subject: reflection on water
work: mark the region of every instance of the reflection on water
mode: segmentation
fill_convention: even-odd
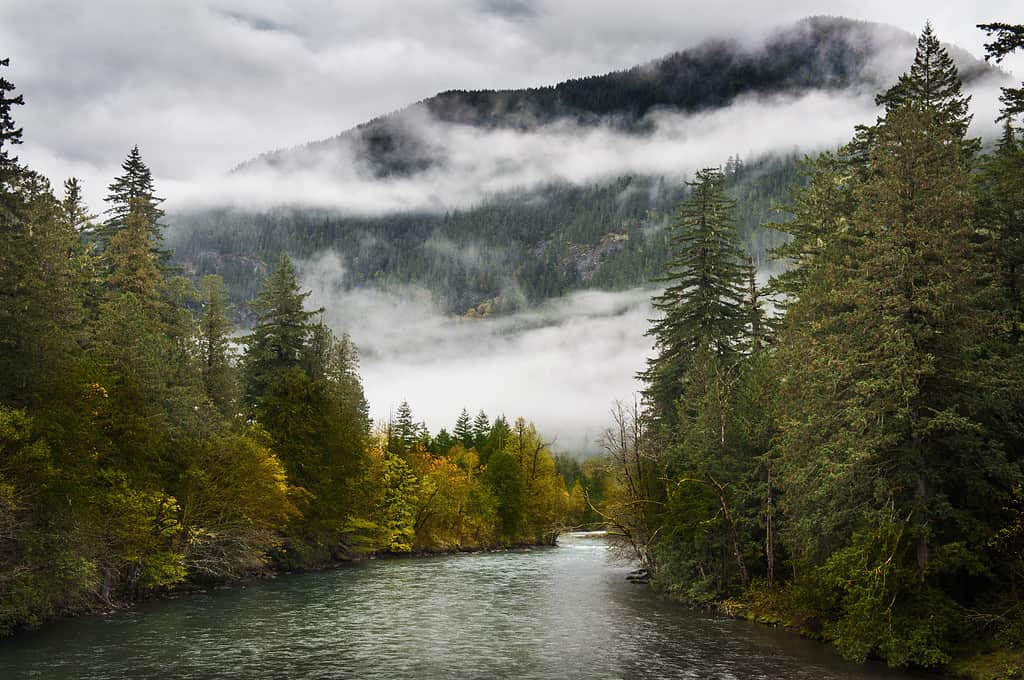
[[[629,565],[609,560],[603,539],[585,534],[563,535],[558,548],[518,552],[370,561],[325,572],[281,577],[276,580],[141,606],[130,612],[62,621],[0,643],[0,678],[215,678],[623,678],[760,678],[853,679],[910,677],[879,668],[843,664],[830,649],[784,632],[695,612],[657,599],[646,587],[624,581]]]

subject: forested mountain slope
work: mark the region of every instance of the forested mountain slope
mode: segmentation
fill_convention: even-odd
[[[513,309],[582,288],[620,289],[647,283],[665,264],[665,226],[683,195],[683,168],[674,176],[641,176],[626,172],[596,182],[548,181],[492,194],[470,205],[359,215],[329,207],[313,208],[283,200],[277,208],[232,206],[176,214],[170,241],[186,270],[197,275],[221,273],[236,301],[252,299],[267,268],[283,250],[303,259],[325,250],[337,251],[343,262],[349,286],[413,284],[428,289],[440,306],[453,313]],[[308,172],[330,174],[340,164],[367,181],[389,182],[398,178],[443,177],[457,154],[431,126],[484,131],[505,130],[526,134],[559,125],[581,130],[608,129],[641,142],[650,139],[658,116],[724,110],[738,100],[825,91],[872,94],[891,79],[886,55],[913,49],[914,36],[892,27],[843,19],[809,18],[753,46],[725,40],[713,41],[628,70],[567,81],[554,86],[506,91],[448,91],[330,138],[292,149],[270,152],[237,167],[233,174]],[[721,148],[729,192],[737,199],[740,235],[748,252],[758,263],[780,236],[757,226],[776,217],[771,211],[797,179],[794,160],[815,148],[785,149],[758,158],[738,160],[745,149]],[[983,62],[954,49],[962,78],[968,83],[991,71]]]

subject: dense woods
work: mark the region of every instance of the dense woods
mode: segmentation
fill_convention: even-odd
[[[682,599],[789,625],[832,641],[850,659],[884,658],[892,666],[942,666],[973,653],[1021,648],[1024,612],[1019,596],[1024,445],[1024,352],[1021,309],[1021,203],[1024,175],[1018,88],[1004,90],[1003,136],[986,155],[966,133],[971,118],[957,69],[927,24],[910,69],[876,99],[883,112],[874,124],[857,127],[847,145],[801,163],[802,182],[792,195],[787,241],[773,252],[788,268],[760,289],[738,237],[735,205],[717,168],[698,173],[670,228],[671,257],[663,271],[664,291],[653,300],[660,315],[649,330],[657,350],[645,371],[642,406],[617,410],[605,461],[613,485],[604,509],[621,540],[655,575],[656,586]],[[998,24],[982,27],[996,36],[989,55],[995,59],[1020,46],[1024,27]],[[1016,661],[1010,659],[997,673],[1008,673]],[[778,313],[765,313],[770,299]]]
[[[291,260],[282,255],[251,304],[255,323],[249,335],[237,336],[225,284],[219,276],[203,276],[196,285],[171,263],[172,254],[164,247],[161,202],[138,148],[132,148],[111,188],[102,218],[82,204],[80,182],[70,178],[59,198],[46,179],[20,163],[14,151],[23,133],[14,123],[15,107],[23,103],[8,80],[0,80],[0,277],[0,635],[58,613],[122,606],[157,590],[259,574],[273,568],[304,568],[368,553],[451,550],[552,542],[569,514],[571,500],[544,439],[529,422],[462,415],[451,435],[430,436],[404,405],[392,423],[372,428],[359,376],[356,347],[320,322],[318,310],[307,309]]]

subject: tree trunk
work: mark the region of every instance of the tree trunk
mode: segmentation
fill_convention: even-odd
[[[724,492],[724,487],[708,473],[707,478],[712,485],[717,489],[724,516],[730,528],[730,533],[733,549],[740,575],[742,585],[745,589],[748,585],[749,579],[747,569],[740,550],[739,539],[734,520],[729,509]]]

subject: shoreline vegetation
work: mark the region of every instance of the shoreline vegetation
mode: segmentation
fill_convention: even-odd
[[[698,170],[669,229],[671,250],[649,333],[656,352],[639,376],[646,387],[632,405],[616,405],[601,457],[582,461],[556,455],[530,422],[461,411],[452,429],[431,433],[404,402],[387,423],[370,423],[353,342],[324,325],[320,310],[308,309],[292,263],[283,254],[250,307],[256,322],[237,352],[223,280],[182,277],[162,245],[161,200],[136,146],[112,183],[103,220],[84,206],[79,181],[69,178],[59,199],[47,179],[19,163],[12,151],[22,138],[11,113],[24,102],[7,80],[0,80],[0,636],[59,615],[105,606],[115,608],[192,583],[232,582],[252,574],[307,570],[360,554],[430,554],[462,547],[552,543],[558,527],[603,524],[665,597],[828,641],[847,659],[988,678],[1024,675],[1024,389],[1024,133],[1024,88],[1004,89],[1003,136],[987,154],[967,133],[971,118],[956,67],[927,24],[909,71],[876,99],[884,114],[837,150],[806,159],[784,223],[769,225],[790,237],[773,255],[790,266],[764,287],[736,232],[736,205],[723,188],[731,167]],[[1024,47],[1024,26],[990,24],[990,58]]]
[[[361,554],[401,553],[551,542],[555,529],[583,510],[582,490],[565,486],[547,442],[530,422],[461,411],[451,431],[429,432],[404,401],[386,423],[370,423],[353,342],[324,324],[321,310],[308,308],[291,259],[283,253],[250,308],[256,320],[248,335],[236,339],[223,280],[213,275],[194,281],[182,275],[163,246],[162,202],[138,147],[133,147],[110,186],[103,219],[84,206],[79,180],[67,179],[60,199],[46,178],[20,163],[14,152],[23,137],[13,115],[24,99],[0,76],[0,541],[0,637],[66,613],[120,608],[186,584],[228,582],[254,574],[305,569]]]
[[[780,625],[831,644],[848,660],[880,659],[895,668],[924,669],[983,679],[1024,677],[1024,468],[1024,133],[1024,88],[1003,88],[1002,136],[989,151],[967,133],[972,118],[956,67],[927,23],[910,69],[875,99],[882,112],[874,124],[856,126],[847,145],[804,161],[783,221],[770,226],[790,236],[772,255],[789,266],[763,286],[737,236],[734,201],[725,193],[725,172],[713,167],[698,171],[670,229],[671,257],[660,281],[666,288],[652,301],[659,316],[648,330],[656,350],[640,377],[646,385],[639,400],[616,408],[605,448],[613,482],[601,502],[592,505],[651,578],[652,587],[674,600],[769,625]],[[1024,48],[1024,26],[989,24],[990,59]]]

